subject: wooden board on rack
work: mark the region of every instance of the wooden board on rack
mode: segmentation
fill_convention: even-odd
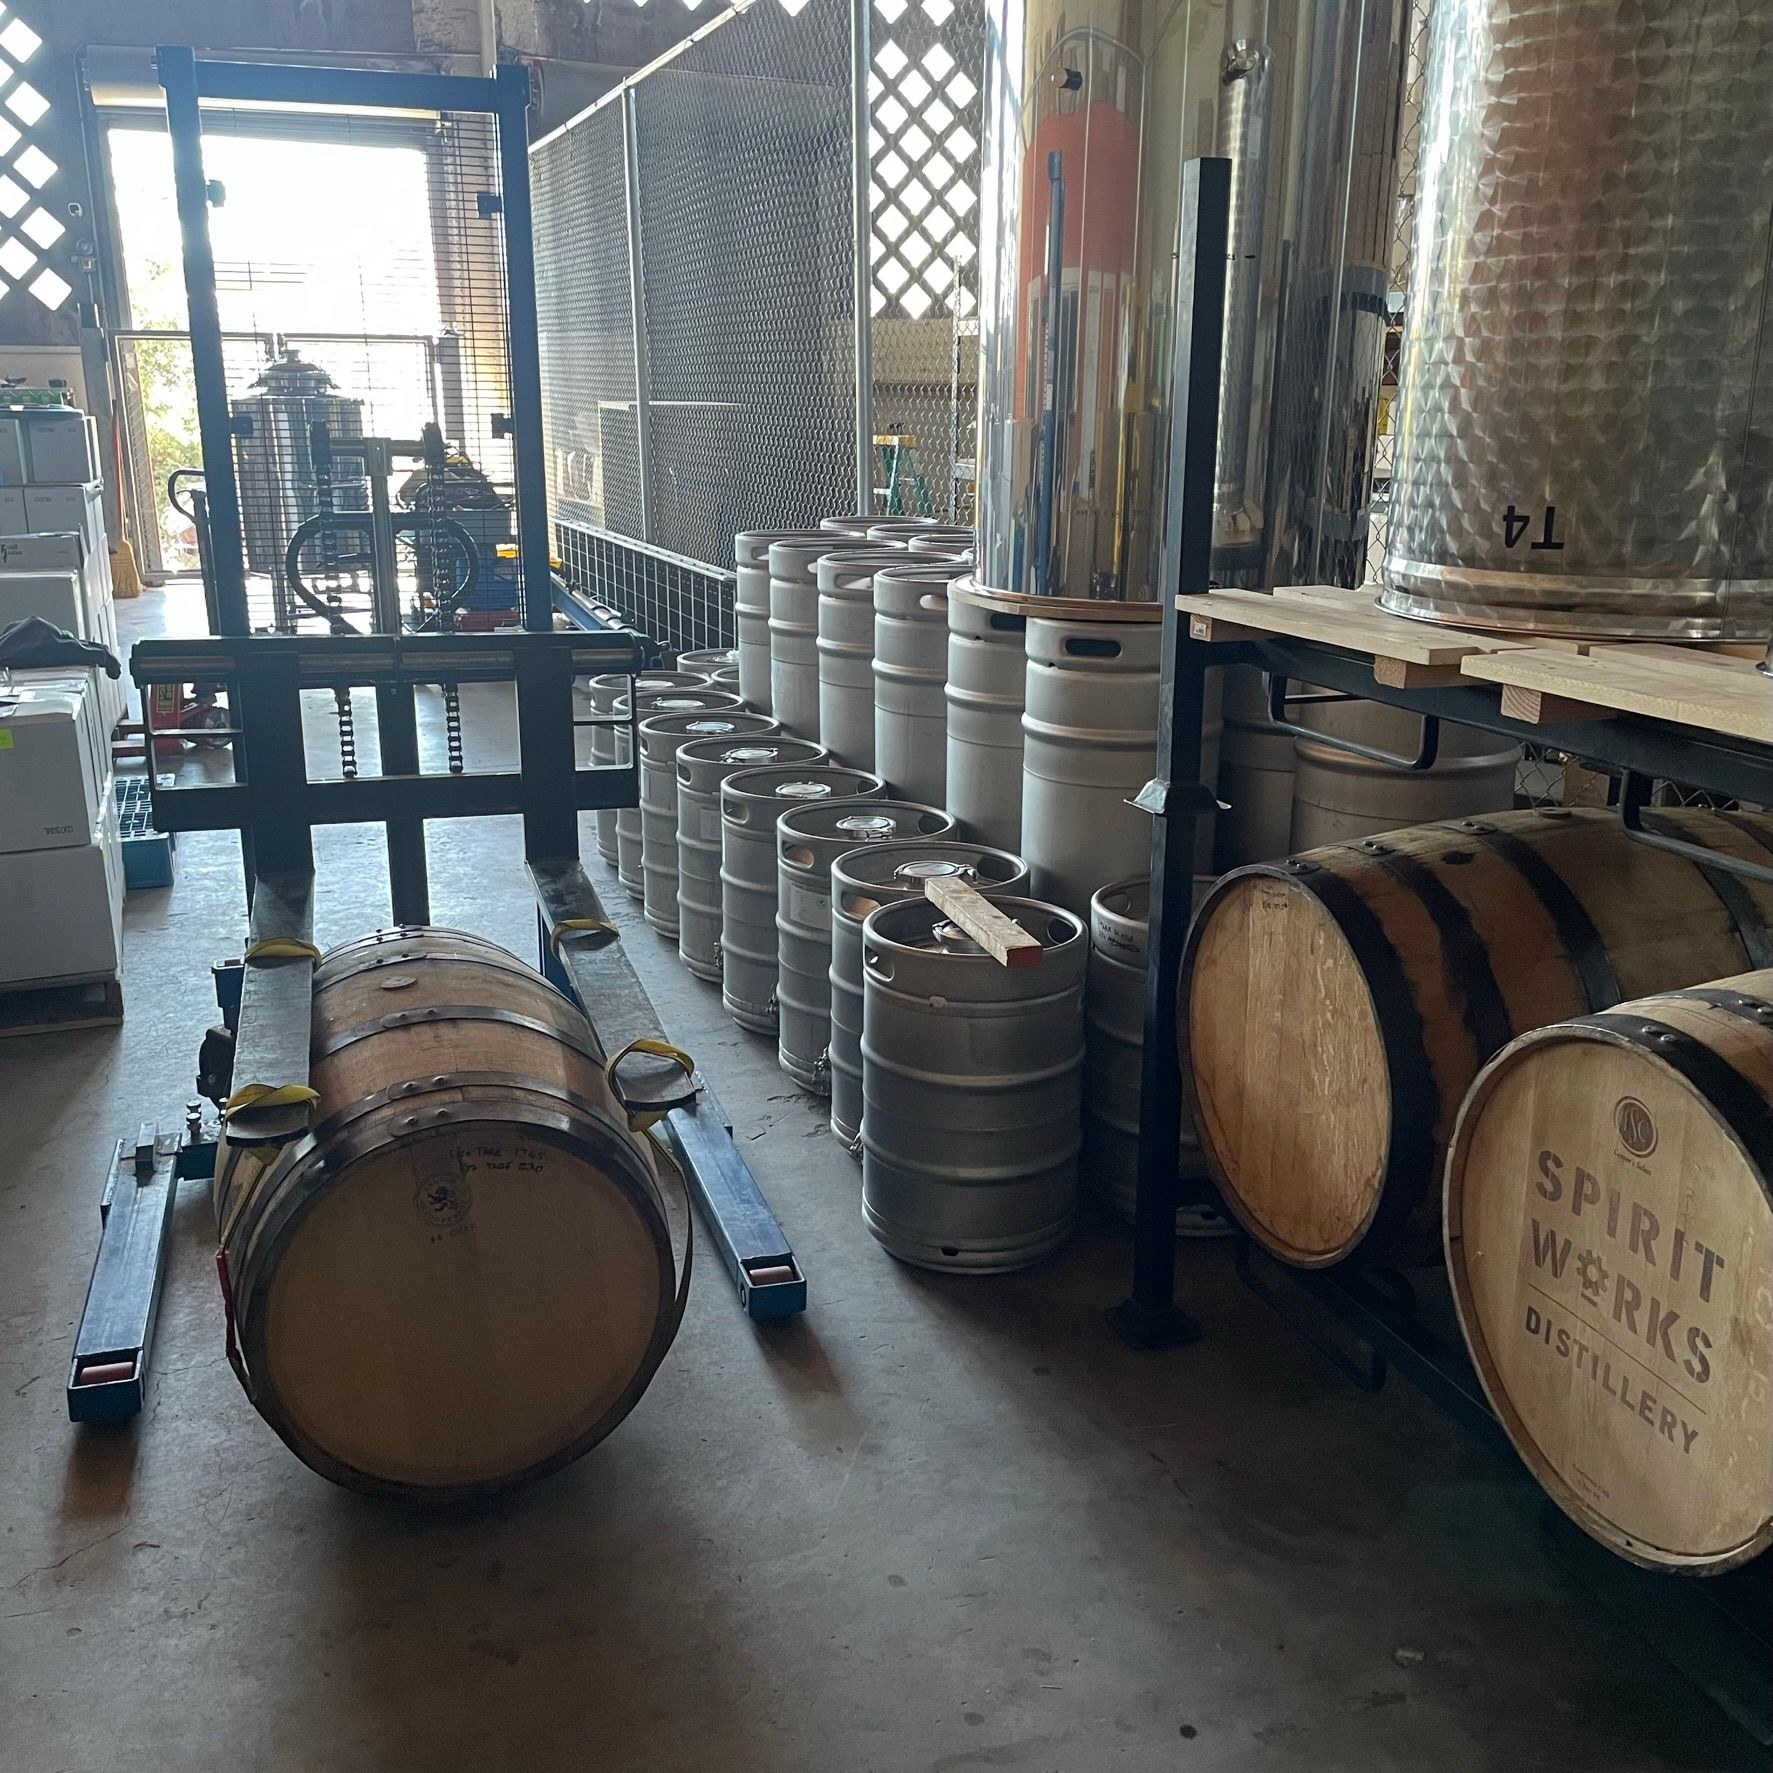
[[[951,584],[949,594],[951,598],[1005,614],[1065,621],[1154,623],[1162,620],[1162,606],[1155,602],[1142,603],[1032,595],[979,587],[969,579]]]
[[[1391,688],[1427,688],[1461,682],[1461,663],[1473,654],[1506,651],[1534,644],[1517,637],[1485,634],[1410,620],[1377,611],[1367,590],[1312,586],[1289,588],[1286,595],[1229,590],[1178,597],[1177,608],[1188,616],[1192,638],[1211,641],[1248,639],[1277,634],[1372,657],[1376,682]]]
[[[1586,655],[1545,648],[1523,648],[1466,658],[1461,669],[1467,677],[1503,685],[1503,712],[1513,718],[1545,723],[1602,718],[1610,714],[1628,714],[1695,727],[1720,736],[1773,745],[1773,679],[1759,671],[1753,659],[1651,643],[1595,645]]]

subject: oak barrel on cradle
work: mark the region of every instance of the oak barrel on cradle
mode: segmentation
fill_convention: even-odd
[[[312,1133],[280,1148],[222,1144],[213,1195],[244,1380],[255,1406],[298,1456],[323,1475],[359,1490],[448,1498],[488,1492],[563,1466],[608,1434],[636,1402],[675,1337],[689,1274],[688,1212],[681,1181],[652,1139],[632,1131],[606,1083],[591,1029],[576,1006],[508,952],[474,936],[435,928],[383,931],[331,950],[314,970],[310,1084],[319,1094]]]
[[[1544,809],[1416,827],[1242,869],[1222,878],[1200,906],[1184,954],[1179,1015],[1184,1080],[1202,1149],[1227,1204],[1253,1236],[1280,1259],[1301,1267],[1330,1266],[1355,1252],[1396,1261],[1433,1260],[1440,1248],[1440,1178],[1457,1108],[1480,1066],[1518,1034],[1636,997],[1773,963],[1773,890],[1632,840],[1605,810]],[[1773,823],[1758,815],[1684,810],[1646,813],[1646,822],[1720,852],[1765,862],[1773,848]]]
[[[1458,1314],[1485,1390],[1521,1456],[1564,1511],[1600,1542],[1641,1565],[1707,1575],[1747,1561],[1773,1542],[1773,970],[1625,1003],[1613,1011],[1547,1026],[1512,1043],[1480,1073],[1458,1120],[1447,1165],[1446,1253]]]

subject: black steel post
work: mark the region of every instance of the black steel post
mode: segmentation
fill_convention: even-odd
[[[506,267],[507,331],[512,408],[510,418],[516,487],[521,597],[524,627],[534,630],[550,630],[553,614],[544,444],[542,427],[539,346],[526,124],[530,76],[526,65],[508,64],[497,70],[497,122]]]
[[[209,522],[209,549],[215,588],[215,629],[220,635],[244,635],[250,632],[239,500],[232,450],[232,416],[227,392],[213,255],[207,220],[209,192],[204,170],[195,55],[189,47],[163,46],[156,50],[156,64],[165,97],[188,307],[188,322]]]
[[[570,653],[563,651],[518,653],[515,669],[525,857],[530,863],[578,858],[579,852],[575,738],[572,701],[573,672]]]
[[[1231,169],[1228,158],[1203,158],[1183,165],[1175,340],[1170,382],[1171,418],[1164,568],[1158,583],[1164,600],[1156,780],[1144,798],[1154,816],[1151,869],[1132,1296],[1110,1314],[1118,1333],[1135,1347],[1174,1346],[1197,1338],[1200,1327],[1174,1303],[1175,1213],[1178,1202],[1177,1158],[1182,1100],[1178,1064],[1176,992],[1190,909],[1197,818],[1211,800],[1199,784],[1205,651],[1192,649],[1174,596],[1209,589]]]

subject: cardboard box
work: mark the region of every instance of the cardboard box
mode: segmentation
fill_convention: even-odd
[[[0,572],[0,630],[37,615],[82,639],[96,639],[82,575],[64,570],[33,572]]]
[[[95,422],[86,414],[74,408],[46,408],[28,409],[17,416],[23,437],[26,478],[29,483],[85,485],[100,479]]]
[[[12,486],[22,484],[28,475],[23,424],[19,414],[0,414],[0,485]]]
[[[85,844],[101,814],[100,795],[110,774],[110,760],[97,709],[97,690],[90,673],[56,676],[42,671],[0,687],[0,853]]]
[[[86,571],[87,553],[83,535],[77,529],[26,534],[0,535],[0,572],[51,570]],[[19,504],[22,512],[22,490]]]
[[[108,776],[103,786],[103,811],[87,843],[0,855],[0,982],[23,984],[117,975],[121,965],[123,876],[116,812]]]

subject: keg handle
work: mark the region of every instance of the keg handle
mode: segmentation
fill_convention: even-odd
[[[1432,768],[1438,755],[1440,717],[1426,714],[1420,716],[1421,727],[1417,749],[1411,757],[1303,726],[1287,717],[1287,708],[1359,701],[1367,699],[1343,692],[1311,692],[1288,696],[1288,678],[1284,673],[1263,673],[1267,693],[1269,719],[1276,730],[1337,750],[1412,772],[1424,772]]]
[[[1618,801],[1620,824],[1630,839],[1644,845],[1679,856],[1707,870],[1735,875],[1764,884],[1773,885],[1773,865],[1758,863],[1698,844],[1667,833],[1649,830],[1642,822],[1643,811],[1649,805],[1654,786],[1653,778],[1628,769],[1621,772]]]

